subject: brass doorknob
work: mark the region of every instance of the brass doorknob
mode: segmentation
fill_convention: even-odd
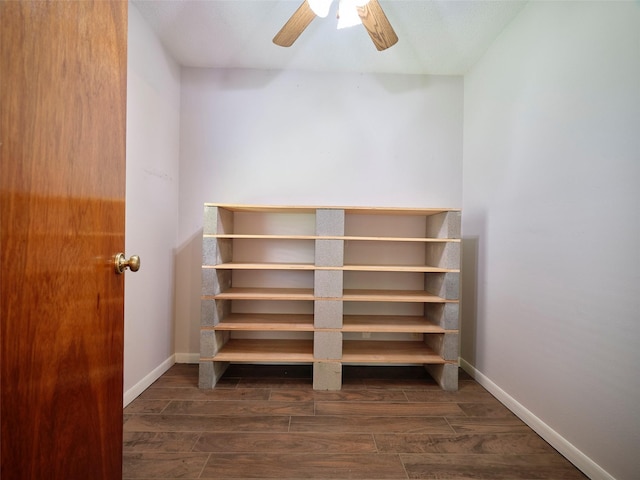
[[[118,253],[115,257],[114,263],[115,265],[115,270],[117,274],[123,274],[128,267],[132,272],[138,271],[140,267],[140,260],[139,256],[135,255],[131,256],[127,261],[124,254],[125,253]]]

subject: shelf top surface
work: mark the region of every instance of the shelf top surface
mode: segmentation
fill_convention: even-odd
[[[445,212],[458,212],[462,210],[455,208],[431,208],[409,207],[380,207],[358,206],[313,206],[297,205],[287,206],[265,205],[248,205],[236,204],[214,203],[205,203],[205,206],[223,208],[230,211],[237,212],[254,212],[277,213],[314,213],[318,210],[343,210],[348,214],[368,214],[391,215],[430,215]]]
[[[252,287],[232,287],[220,293],[209,295],[202,295],[202,299],[270,300],[335,300],[365,302],[402,302],[425,303],[458,303],[458,299],[446,299],[422,290],[398,290],[344,289],[340,297],[315,297],[313,288],[274,288]]]
[[[456,238],[415,237],[369,236],[363,236],[345,235],[341,236],[335,235],[298,235],[276,234],[231,234],[233,233],[208,234],[204,233],[203,237],[208,238],[231,239],[245,239],[268,240],[332,240],[351,241],[374,242],[438,243],[460,243],[462,239]]]
[[[426,273],[450,273],[459,272],[459,269],[445,268],[428,265],[404,265],[400,264],[376,265],[352,264],[346,264],[338,266],[318,266],[312,263],[283,263],[253,262],[249,263],[241,262],[225,262],[220,264],[208,265],[203,265],[202,269],[237,270],[302,270],[306,271],[317,270],[342,271],[383,272],[403,272]]]

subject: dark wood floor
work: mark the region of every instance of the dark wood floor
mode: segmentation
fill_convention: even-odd
[[[443,392],[420,368],[345,367],[343,371],[343,390],[335,392],[313,391],[310,367],[231,366],[215,390],[197,389],[197,365],[176,364],[124,410],[124,479],[418,479],[532,479],[586,479],[581,473],[478,384],[462,372],[459,392]]]

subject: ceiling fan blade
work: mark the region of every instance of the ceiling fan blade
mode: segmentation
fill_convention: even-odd
[[[309,4],[308,0],[304,0],[300,6],[293,14],[273,39],[273,43],[280,46],[287,47],[291,46],[316,16]]]
[[[369,35],[376,46],[377,50],[382,51],[394,45],[398,40],[397,36],[380,5],[378,0],[371,0],[363,6],[357,6],[359,16]]]

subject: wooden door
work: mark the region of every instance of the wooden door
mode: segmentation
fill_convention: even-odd
[[[0,6],[0,115],[1,337],[0,341],[1,377],[1,480],[28,479],[120,479],[122,474],[123,325],[124,277],[115,274],[112,257],[124,248],[127,2],[95,1],[1,1]]]

